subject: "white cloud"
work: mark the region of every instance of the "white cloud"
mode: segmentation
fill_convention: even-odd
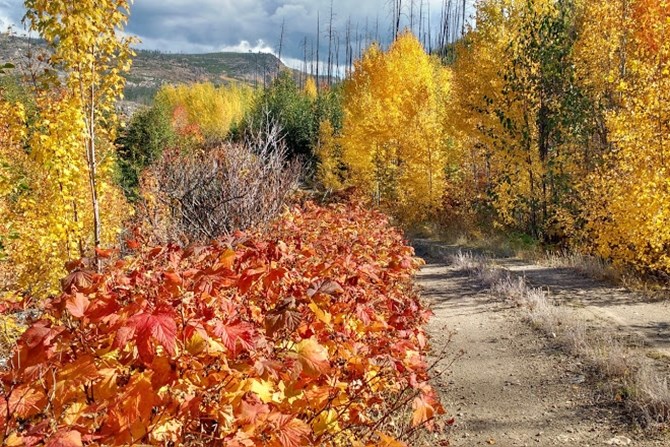
[[[3,32],[12,25],[12,22],[7,17],[0,15],[0,30],[4,31]]]
[[[284,48],[282,52],[283,59],[292,66],[302,64],[304,38],[308,37],[308,49],[315,43],[318,13],[321,25],[321,55],[327,54],[327,34],[331,0],[135,0],[132,7],[128,33],[138,35],[142,40],[141,48],[172,52],[208,52],[225,50],[277,52],[281,23],[285,22]],[[334,27],[342,41],[349,21],[353,32],[374,35],[377,20],[381,39],[390,35],[388,0],[338,0],[333,3],[334,9]],[[7,23],[19,24],[24,13],[23,0],[0,0],[0,25]],[[430,4],[433,27],[437,26],[442,0],[427,0]],[[344,45],[340,47],[344,54]],[[470,4],[475,0],[467,0]]]
[[[265,40],[259,39],[252,45],[249,41],[245,40],[240,41],[237,45],[226,45],[218,49],[223,52],[239,52],[246,53],[250,52],[257,53],[267,53],[276,54],[274,48],[265,43]]]

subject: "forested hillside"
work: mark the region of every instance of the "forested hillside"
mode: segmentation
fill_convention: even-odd
[[[209,82],[219,85],[228,85],[232,83],[242,83],[257,87],[267,85],[283,70],[288,69],[277,57],[269,53],[242,53],[222,52],[206,54],[180,54],[162,53],[157,51],[135,50],[131,70],[125,75],[126,81],[124,92],[125,100],[148,105],[161,86],[172,84],[187,84],[199,82]],[[10,35],[5,33],[0,33],[0,61],[11,61],[16,65],[25,69],[30,66],[39,66],[39,54],[50,50],[43,40]],[[294,75],[299,78],[300,74],[293,70]]]

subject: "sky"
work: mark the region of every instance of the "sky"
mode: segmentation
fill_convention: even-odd
[[[135,0],[131,10],[131,19],[125,31],[141,38],[140,48],[177,53],[195,53],[225,51],[259,51],[277,53],[282,22],[285,23],[284,49],[281,57],[287,64],[298,68],[303,57],[303,45],[305,36],[311,42],[316,36],[317,13],[320,15],[322,54],[326,54],[328,22],[331,0]],[[390,37],[390,14],[387,0],[333,0],[334,28],[343,38],[349,19],[354,29],[357,23],[362,34],[367,24],[370,33],[374,36],[375,24],[379,19],[380,41]],[[0,29],[4,31],[12,24],[15,31],[22,32],[21,19],[25,11],[22,0],[0,0]],[[438,24],[442,0],[423,0],[425,6],[430,4],[433,25]],[[409,8],[407,6],[403,23],[409,24]],[[420,0],[415,0],[417,17]],[[468,7],[467,15],[472,14]]]

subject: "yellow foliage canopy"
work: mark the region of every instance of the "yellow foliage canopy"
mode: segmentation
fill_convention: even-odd
[[[418,222],[440,208],[445,187],[445,166],[448,159],[448,139],[442,122],[450,81],[450,72],[428,55],[414,35],[405,32],[385,53],[378,46],[372,46],[358,63],[352,77],[345,83],[345,97],[343,130],[336,142],[325,139],[327,145],[319,151],[330,155],[321,159],[322,176],[330,182],[342,176],[332,170],[344,166],[345,172],[342,185],[357,187],[405,222]]]
[[[162,104],[174,113],[183,110],[185,116],[181,117],[174,123],[178,133],[183,134],[191,128],[197,129],[206,138],[220,139],[227,137],[233,127],[241,121],[253,100],[254,92],[250,87],[235,85],[224,87],[218,87],[209,82],[190,85],[166,86],[161,89],[156,98],[157,103]]]
[[[670,34],[670,0],[638,0],[631,2],[597,0],[586,4],[583,30],[577,57],[584,74],[583,79],[591,94],[605,104],[605,118],[611,149],[605,154],[603,166],[589,175],[582,186],[586,207],[587,229],[597,252],[603,256],[622,262],[656,270],[670,271],[670,40],[663,37]]]
[[[3,213],[2,239],[8,268],[12,274],[12,282],[1,286],[28,292],[37,298],[60,291],[59,280],[66,274],[65,263],[92,254],[98,245],[116,245],[123,221],[130,213],[122,193],[115,183],[115,156],[113,143],[118,122],[114,106],[123,89],[123,72],[130,68],[130,40],[117,37],[117,31],[126,24],[129,3],[124,0],[81,0],[73,7],[72,2],[61,0],[28,0],[26,16],[32,30],[38,32],[52,46],[53,52],[49,62],[64,72],[64,76],[40,79],[31,93],[35,103],[35,115],[28,124],[20,104],[1,101],[0,155],[3,173],[0,188],[0,208]]]

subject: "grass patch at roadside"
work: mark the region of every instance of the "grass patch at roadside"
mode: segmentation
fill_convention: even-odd
[[[623,404],[635,422],[646,428],[655,429],[666,429],[670,423],[670,385],[667,375],[657,367],[657,356],[650,355],[640,342],[631,342],[627,337],[589,326],[583,319],[576,318],[573,311],[556,303],[547,291],[531,286],[525,278],[493,265],[490,259],[484,256],[462,251],[450,257],[451,264],[459,270],[466,272],[482,284],[495,296],[523,309],[525,320],[533,327],[555,342],[564,352],[579,359],[585,370],[599,390],[609,396],[613,403]],[[663,362],[668,363],[665,356]]]

